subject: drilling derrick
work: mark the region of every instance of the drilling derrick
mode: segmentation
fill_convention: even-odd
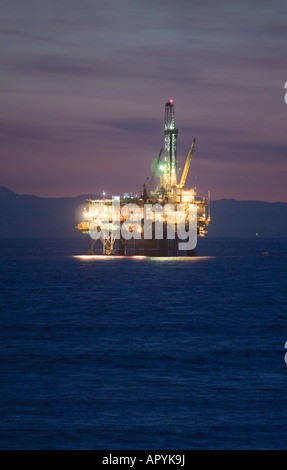
[[[165,144],[164,167],[163,183],[165,188],[169,190],[177,185],[177,141],[178,129],[175,128],[174,111],[174,107],[173,100],[169,100],[165,106],[164,130],[165,138]]]

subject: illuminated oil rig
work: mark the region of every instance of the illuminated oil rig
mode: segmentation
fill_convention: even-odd
[[[182,248],[182,241],[191,237],[204,237],[207,232],[206,227],[211,223],[210,212],[210,196],[200,199],[196,197],[196,188],[186,188],[185,186],[195,146],[195,138],[193,141],[179,183],[177,181],[178,170],[177,153],[177,143],[178,131],[175,127],[174,106],[173,100],[169,100],[165,106],[164,129],[164,147],[154,161],[152,167],[152,176],[143,186],[143,192],[141,196],[132,196],[128,194],[107,199],[103,193],[103,199],[88,200],[83,213],[83,220],[77,225],[76,229],[90,236],[90,245],[89,254],[94,255],[99,239],[101,253],[105,255],[140,256],[194,256],[195,244],[185,244],[186,249]],[[152,190],[153,183],[155,177],[159,179],[157,186]],[[188,230],[192,226],[196,232]],[[183,234],[182,227],[186,228]]]

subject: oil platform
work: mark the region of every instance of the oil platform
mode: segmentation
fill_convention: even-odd
[[[164,147],[160,151],[158,157],[153,161],[151,178],[147,178],[140,196],[133,196],[127,193],[123,196],[115,196],[110,199],[105,197],[104,192],[102,199],[87,200],[87,204],[83,212],[83,220],[77,225],[76,229],[90,236],[90,243],[89,254],[93,255],[97,251],[104,255],[162,257],[185,256],[194,256],[197,237],[204,237],[207,232],[206,228],[211,223],[210,212],[210,195],[206,198],[196,198],[196,188],[189,188],[185,186],[195,146],[194,138],[178,183],[178,175],[177,146],[178,130],[175,126],[174,103],[172,99],[165,104],[164,127]],[[154,179],[157,179],[157,186],[153,189]],[[184,242],[189,239],[189,243]]]

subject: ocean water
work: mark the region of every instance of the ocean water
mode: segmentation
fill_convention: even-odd
[[[264,449],[285,449],[287,442],[286,432],[287,412],[287,365],[285,361],[287,334],[287,282],[286,278],[287,240],[269,239],[200,240],[197,257],[188,259],[87,258],[75,256],[86,254],[87,238],[76,240],[0,240],[0,301],[1,315],[0,368],[0,448],[19,450],[71,449],[122,450]]]

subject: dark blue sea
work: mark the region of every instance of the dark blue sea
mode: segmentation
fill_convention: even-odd
[[[1,322],[0,365],[0,446],[1,450],[81,450],[126,450],[261,449],[287,449],[287,365],[285,361],[287,334],[287,240],[267,239],[200,240],[197,257],[187,259],[77,258],[88,251],[88,238],[73,240],[0,240],[0,294]]]

